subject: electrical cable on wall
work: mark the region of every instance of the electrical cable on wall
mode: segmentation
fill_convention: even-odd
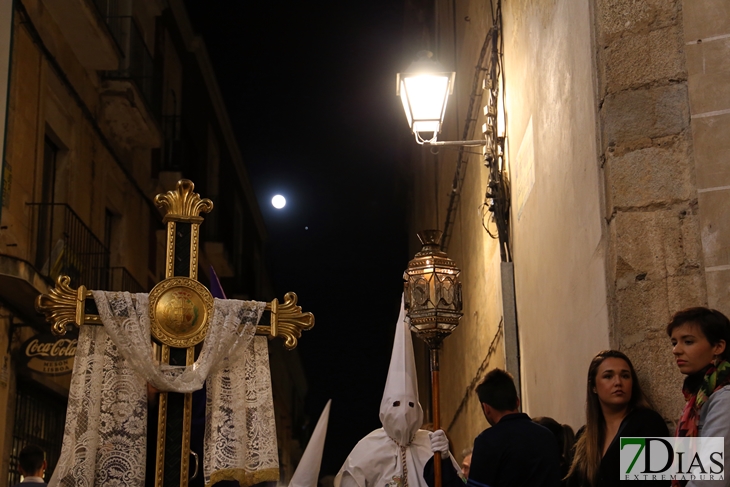
[[[510,209],[510,187],[505,165],[504,152],[505,137],[499,137],[498,116],[499,95],[503,97],[501,102],[504,107],[504,81],[502,65],[503,41],[501,33],[501,1],[497,2],[496,11],[491,0],[493,24],[485,39],[475,71],[464,130],[463,139],[471,138],[477,117],[475,109],[484,92],[488,94],[485,110],[486,120],[484,134],[486,141],[484,152],[485,165],[489,171],[489,181],[483,205],[481,206],[483,227],[490,237],[499,240],[501,261],[511,262],[511,253],[509,221]],[[452,184],[441,245],[443,250],[447,249],[456,216],[465,173],[466,157],[469,152],[462,147],[459,152]],[[489,230],[492,224],[496,230]],[[483,90],[478,89],[483,82]]]
[[[509,226],[510,204],[510,192],[509,183],[505,168],[504,150],[505,138],[500,136],[498,118],[499,114],[498,105],[499,96],[504,96],[502,61],[501,8],[501,2],[498,2],[495,17],[495,23],[490,32],[492,39],[490,44],[492,48],[488,66],[488,73],[484,83],[488,96],[485,112],[487,119],[485,126],[485,135],[487,142],[485,149],[485,164],[489,171],[489,180],[483,207],[483,225],[490,237],[498,239],[500,244],[500,254],[502,262],[511,262],[510,230]],[[486,220],[489,212],[489,219],[496,227],[496,235],[489,230]],[[488,209],[488,214],[484,209]]]
[[[465,166],[467,162],[466,155],[472,153],[461,146],[458,151],[455,173],[452,182],[441,245],[442,250],[446,251],[449,243],[456,217],[456,213],[459,205],[461,192],[465,175]],[[483,73],[487,71],[487,68],[483,67],[485,58],[486,58],[492,38],[490,30],[481,49],[479,59],[476,66],[469,99],[469,104],[467,110],[467,117],[462,134],[462,140],[472,139],[475,125],[478,114],[478,103],[481,99],[483,90],[480,89],[483,79]]]

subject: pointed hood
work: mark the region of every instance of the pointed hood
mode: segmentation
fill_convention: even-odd
[[[412,340],[409,323],[406,316],[402,299],[400,312],[397,324],[391,360],[383,396],[380,408],[380,418],[383,428],[390,437],[401,445],[408,445],[422,424],[423,418],[423,413],[418,396],[417,379]]]
[[[317,487],[325,440],[331,403],[330,398],[321,414],[316,426],[300,461],[290,482],[289,487]]]

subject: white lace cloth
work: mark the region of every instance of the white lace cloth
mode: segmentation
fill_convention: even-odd
[[[237,480],[245,487],[262,481],[278,480],[278,456],[266,337],[254,337],[256,327],[265,306],[262,302],[216,299],[209,329],[198,359],[194,365],[185,367],[161,365],[153,361],[148,310],[148,295],[94,291],[94,297],[104,326],[81,326],[70,390],[62,453],[49,486],[110,487],[143,487],[146,461],[147,381],[161,391],[187,393],[200,389],[207,380],[206,428],[203,467],[206,485],[222,480]]]

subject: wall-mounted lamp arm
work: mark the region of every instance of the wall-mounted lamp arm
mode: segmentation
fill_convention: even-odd
[[[464,141],[424,141],[421,145],[428,146],[482,146],[480,147],[486,146],[486,140],[468,140]]]

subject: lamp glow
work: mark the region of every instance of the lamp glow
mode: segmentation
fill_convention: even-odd
[[[448,95],[452,93],[455,73],[446,72],[441,64],[432,59],[433,55],[427,51],[420,51],[418,60],[412,63],[404,73],[399,73],[397,79],[397,93],[400,97],[407,117],[410,128],[420,142],[425,140],[421,133],[431,133],[430,141],[435,141],[441,127],[445,113]]]
[[[277,209],[281,209],[285,207],[286,203],[286,199],[281,195],[276,194],[272,199],[271,202],[273,207]]]

